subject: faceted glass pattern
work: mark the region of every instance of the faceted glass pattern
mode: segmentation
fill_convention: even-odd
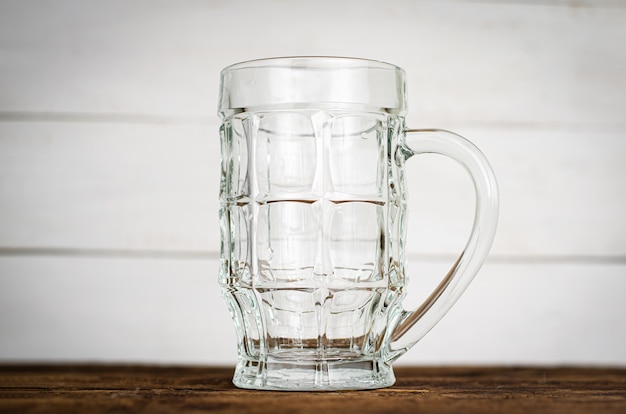
[[[388,364],[387,321],[398,314],[404,278],[399,244],[403,230],[404,201],[397,189],[401,177],[394,157],[400,120],[391,114],[302,109],[285,111],[245,112],[226,118],[221,128],[222,141],[221,220],[222,241],[221,286],[237,328],[240,360],[234,382],[240,387],[281,389],[287,370],[291,382],[302,372],[300,389],[333,388],[369,388],[390,385],[395,380]]]

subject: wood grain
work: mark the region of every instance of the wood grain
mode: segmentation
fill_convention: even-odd
[[[189,413],[213,412],[224,413],[261,412],[284,413],[318,413],[323,411],[371,413],[378,412],[413,413],[422,411],[448,413],[500,412],[515,413],[539,412],[546,413],[623,413],[626,408],[626,369],[577,368],[429,367],[408,367],[396,369],[397,383],[393,387],[377,390],[310,393],[253,391],[236,389],[230,382],[233,370],[229,368],[199,367],[113,366],[79,365],[70,366],[56,365],[47,366],[6,365],[0,367],[0,412],[42,413],[47,412],[91,412],[155,413],[166,412]]]

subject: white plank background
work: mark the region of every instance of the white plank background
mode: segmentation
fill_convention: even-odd
[[[0,1],[0,361],[121,361],[234,364],[234,332],[217,288],[219,150],[216,109],[219,71],[228,64],[253,58],[290,55],[345,55],[392,61],[408,72],[410,126],[449,128],[467,136],[483,150],[495,168],[502,194],[500,226],[490,259],[465,295],[440,324],[398,363],[600,364],[626,366],[626,142],[626,1],[439,1],[190,1],[4,1]],[[412,207],[409,238],[413,293],[423,296],[462,248],[471,223],[473,195],[467,178],[458,166],[439,156],[420,156],[408,165]]]

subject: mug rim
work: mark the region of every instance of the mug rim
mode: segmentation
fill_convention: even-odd
[[[280,56],[254,59],[238,62],[225,67],[221,72],[223,76],[223,73],[244,69],[255,68],[288,67],[294,69],[306,69],[310,70],[319,69],[325,69],[334,70],[344,68],[362,68],[399,71],[405,73],[404,69],[394,64],[379,60],[359,57],[333,56],[298,55],[294,56]]]

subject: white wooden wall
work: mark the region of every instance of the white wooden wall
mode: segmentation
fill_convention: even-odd
[[[228,64],[255,58],[290,55],[346,55],[389,61],[405,68],[409,77],[410,126],[448,128],[468,136],[493,163],[501,188],[501,222],[491,256],[469,289],[443,321],[398,363],[575,364],[626,365],[626,1],[331,1],[122,1],[0,1],[0,361],[78,361],[235,364],[234,330],[217,288],[219,147],[216,111],[219,71]],[[451,161],[434,156],[420,156],[409,164],[412,213],[409,233],[411,284],[415,305],[432,288],[463,246],[472,216],[473,193],[464,172]]]

